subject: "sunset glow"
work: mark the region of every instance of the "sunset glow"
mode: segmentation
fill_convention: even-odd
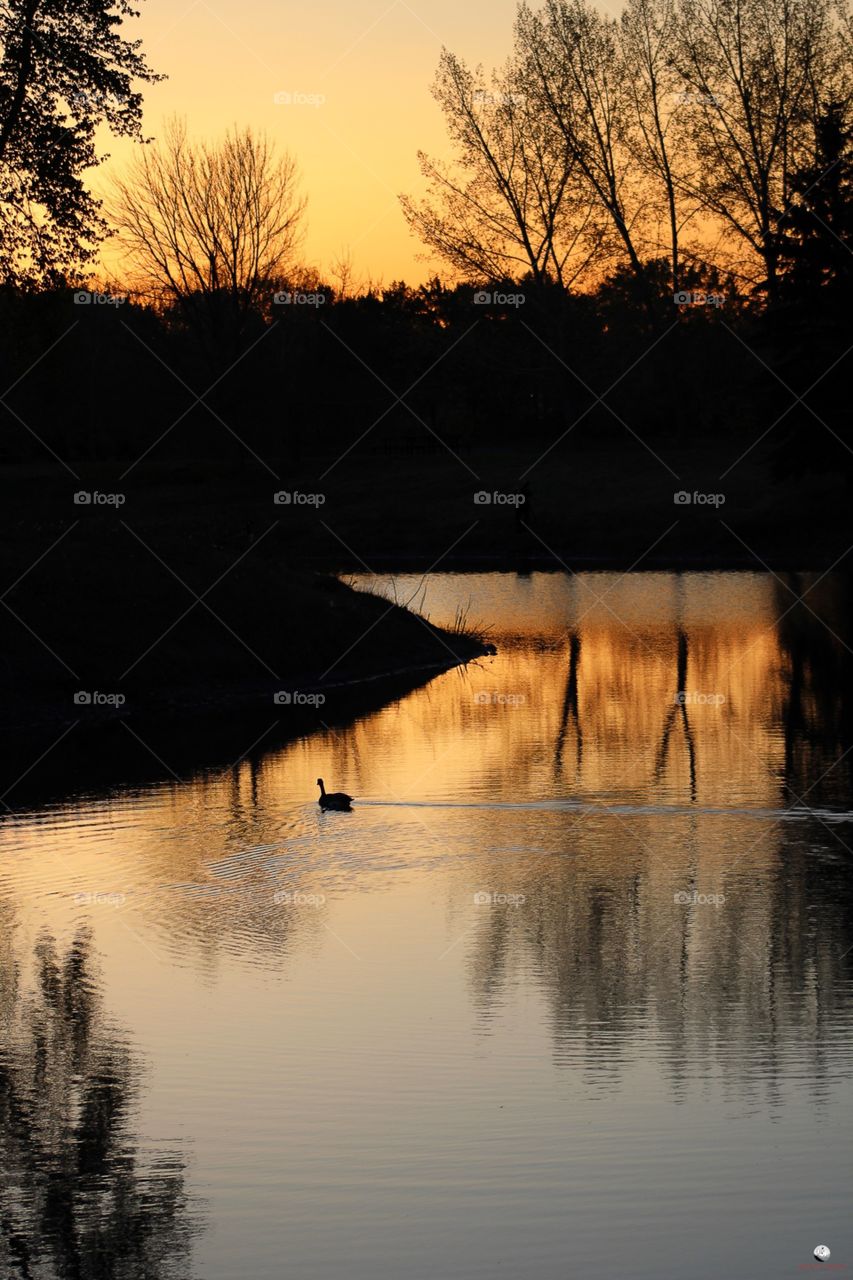
[[[177,5],[170,0],[147,0],[135,26],[154,69],[170,78],[146,92],[145,135],[157,139],[170,115],[185,116],[192,136],[213,140],[235,123],[263,130],[298,161],[309,203],[304,258],[322,274],[349,252],[357,278],[387,283],[403,278],[414,284],[441,268],[410,233],[400,210],[398,194],[421,192],[417,149],[442,155],[447,145],[441,114],[429,91],[443,44],[476,63],[500,64],[510,49],[515,0],[463,5],[446,0],[322,0],[312,4],[286,0],[203,0]],[[93,176],[93,188],[104,193],[112,173],[121,171],[136,144],[104,138],[111,159]],[[102,253],[106,270],[121,275],[121,253],[110,243]]]

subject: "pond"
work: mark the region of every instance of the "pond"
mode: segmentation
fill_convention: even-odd
[[[437,623],[487,626],[498,654],[444,674],[375,713],[182,781],[95,791],[5,814],[0,829],[0,1275],[362,1280],[517,1277],[777,1278],[815,1265],[815,1246],[831,1248],[830,1268],[853,1266],[850,1154],[853,1123],[853,927],[848,586],[831,574],[487,574],[355,579],[355,585],[416,606]],[[316,778],[356,797],[351,814],[319,811]]]

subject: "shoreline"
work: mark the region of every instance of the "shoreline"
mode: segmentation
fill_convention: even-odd
[[[15,779],[3,798],[8,817],[33,805],[70,803],[83,793],[118,786],[146,786],[185,782],[212,772],[232,771],[244,765],[252,769],[259,758],[301,738],[336,731],[386,708],[439,676],[488,655],[487,647],[477,645],[469,655],[460,655],[458,661],[420,663],[346,679],[322,687],[333,696],[321,707],[310,705],[273,705],[270,687],[232,690],[204,699],[185,699],[122,714],[69,717],[64,706],[61,717],[46,715],[38,721],[16,726],[14,748],[5,743],[0,749],[7,776]]]
[[[267,710],[274,714],[295,714],[318,705],[322,709],[330,701],[326,695],[339,695],[342,702],[351,694],[377,686],[413,680],[416,688],[424,675],[429,678],[463,666],[494,653],[494,647],[465,638],[460,647],[470,651],[449,656],[446,661],[409,663],[375,672],[352,674],[336,681],[320,682],[310,676],[260,684],[235,684],[214,692],[211,688],[195,690],[177,689],[165,691],[157,700],[150,698],[136,705],[82,707],[78,715],[69,714],[66,700],[42,704],[46,713],[37,719],[6,722],[4,727],[24,733],[44,727],[61,728],[81,724],[93,729],[116,725],[132,719],[166,721],[179,717],[196,716],[202,718],[217,711],[233,711],[239,714],[252,714]],[[296,703],[276,702],[275,695],[284,685],[291,685],[290,692],[298,691],[300,701]],[[318,704],[301,701],[302,696],[322,695],[324,700]]]

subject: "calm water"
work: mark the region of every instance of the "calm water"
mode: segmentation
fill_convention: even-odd
[[[6,815],[0,829],[0,1276],[220,1280],[435,1280],[442,1277],[777,1277],[800,1274],[821,1243],[844,1270],[853,1267],[851,1142],[853,1058],[850,715],[845,587],[827,577],[795,605],[812,580],[752,575],[490,575],[361,582],[418,604],[434,621],[452,621],[459,607],[490,627],[499,656],[448,674],[346,730],[321,733],[222,773]],[[351,815],[318,812],[317,775],[360,800]]]

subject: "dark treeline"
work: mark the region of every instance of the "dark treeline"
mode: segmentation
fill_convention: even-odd
[[[131,13],[102,0],[81,12],[63,0],[18,0],[0,8],[0,378],[6,460],[76,460],[259,459],[283,480],[308,457],[508,449],[536,457],[571,430],[572,446],[641,439],[653,453],[666,440],[683,449],[724,440],[730,462],[763,438],[781,475],[804,467],[847,476],[851,457],[845,397],[851,280],[850,30],[835,0],[633,0],[616,20],[583,0],[549,0],[535,12],[520,4],[509,60],[489,78],[444,50],[433,89],[449,131],[448,161],[423,160],[428,195],[401,203],[414,232],[448,268],[450,283],[354,289],[342,273],[337,290],[298,264],[305,211],[295,159],[249,129],[235,127],[218,143],[194,142],[178,119],[154,142],[142,142],[140,84],[158,78],[120,28]],[[88,197],[84,174],[97,160],[92,139],[99,124],[137,139],[139,152],[103,206]],[[87,275],[102,239],[118,236],[123,278],[94,292]]]
[[[135,460],[155,444],[157,458],[251,458],[250,449],[283,476],[308,455],[382,453],[407,455],[424,451],[545,447],[572,426],[574,440],[626,438],[626,424],[645,439],[685,444],[725,437],[746,448],[779,418],[772,442],[778,464],[850,470],[850,426],[846,403],[850,257],[839,254],[828,231],[824,248],[838,263],[814,290],[798,278],[813,266],[814,250],[792,261],[790,285],[772,308],[738,296],[730,278],[685,268],[683,298],[673,300],[664,259],[647,264],[643,281],[622,269],[586,295],[529,280],[409,287],[402,283],[357,297],[338,298],[323,284],[288,291],[289,303],[273,302],[274,291],[240,321],[237,355],[232,354],[231,299],[224,295],[197,299],[204,332],[179,309],[103,301],[69,289],[0,293],[0,324],[8,337],[0,353],[0,377],[6,387],[4,445],[5,459],[48,460],[48,448],[65,460]],[[227,336],[228,361],[210,344],[210,316],[216,313]]]

